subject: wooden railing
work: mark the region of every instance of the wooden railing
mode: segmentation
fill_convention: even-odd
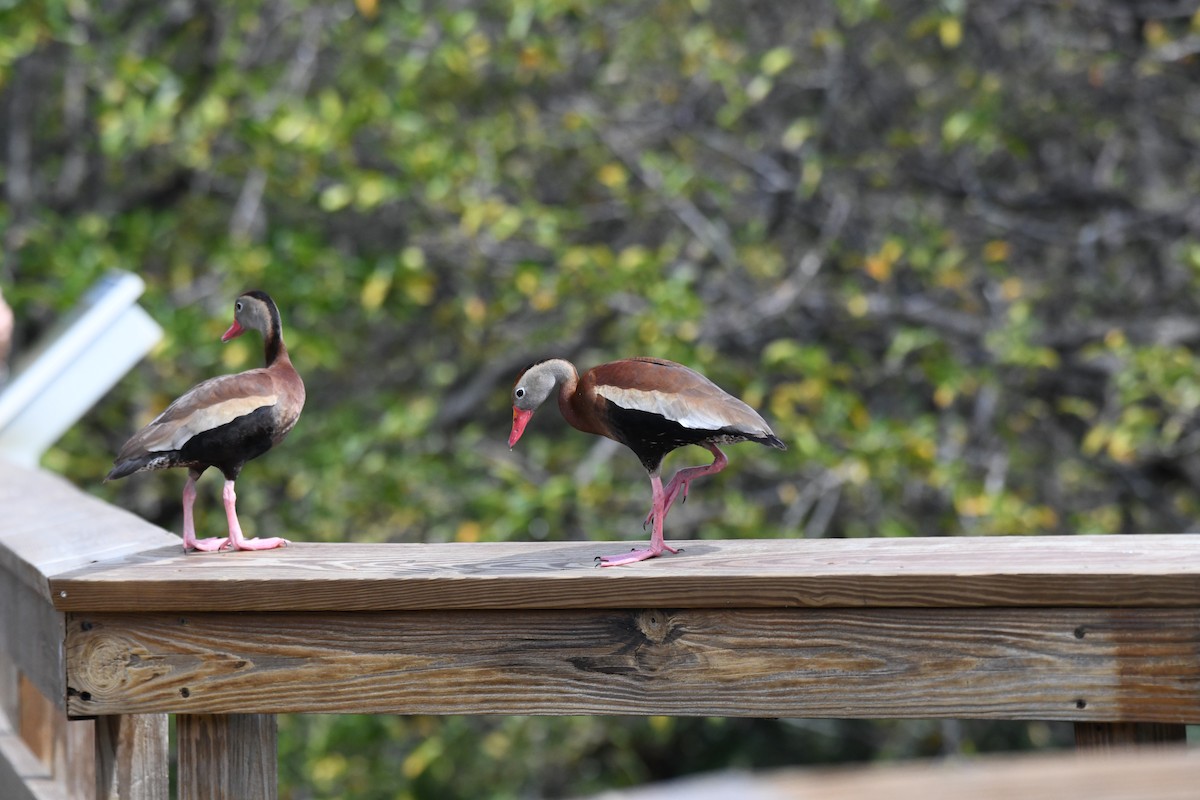
[[[1187,724],[1200,723],[1200,535],[1097,536],[685,542],[685,553],[623,569],[595,569],[593,557],[612,543],[446,544],[296,544],[277,551],[184,555],[178,538],[87,495],[57,477],[0,463],[0,698],[9,724],[0,723],[0,798],[94,797],[166,798],[168,791],[167,715],[177,715],[178,790],[181,798],[273,798],[276,769],[274,714],[289,712],[440,714],[633,714],[861,718],[957,718],[1073,721],[1081,744],[1181,740]]]

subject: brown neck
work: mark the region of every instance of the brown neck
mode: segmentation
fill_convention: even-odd
[[[576,370],[569,362],[562,361],[569,369],[569,373],[564,376],[559,385],[558,403],[562,416],[572,427],[583,432],[604,435],[602,430],[598,426],[589,411],[587,392],[579,392],[580,379]]]
[[[264,338],[264,354],[266,366],[269,367],[273,365],[281,358],[287,361],[288,357],[287,352],[281,337],[273,330],[269,335]]]

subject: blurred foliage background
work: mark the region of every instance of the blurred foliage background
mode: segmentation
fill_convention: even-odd
[[[246,532],[334,542],[639,538],[650,492],[635,458],[544,413],[510,454],[508,391],[519,368],[542,356],[563,355],[583,366],[637,354],[687,362],[760,409],[791,449],[734,448],[733,468],[706,482],[672,516],[668,537],[809,537],[1170,532],[1188,529],[1197,515],[1200,289],[1200,25],[1193,2],[914,3],[871,0],[395,2],[48,0],[0,4],[0,286],[16,312],[19,353],[109,268],[136,270],[150,286],[142,302],[168,331],[164,343],[52,451],[43,463],[103,497],[177,531],[182,474],[159,473],[106,486],[99,483],[122,440],[201,378],[259,364],[258,341],[218,344],[237,292],[263,287],[279,302],[292,355],[310,390],[304,417],[286,444],[245,471],[239,496]],[[562,797],[706,769],[887,758],[1065,744],[1071,732],[1062,725],[655,718],[281,718],[283,798]],[[216,478],[201,482],[200,530],[221,527]],[[681,451],[666,467],[707,461],[702,451]]]

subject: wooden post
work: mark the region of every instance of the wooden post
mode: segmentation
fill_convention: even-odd
[[[102,716],[95,719],[95,748],[96,796],[98,800],[169,800],[169,762],[168,717],[164,714],[140,714]]]
[[[260,800],[277,800],[277,729],[275,715],[253,714],[181,714],[176,717],[179,761],[178,782],[180,800],[244,800],[251,797]]]
[[[1074,724],[1076,749],[1106,749],[1143,744],[1165,744],[1186,742],[1186,726],[1182,724],[1150,723],[1120,723],[1077,722]]]

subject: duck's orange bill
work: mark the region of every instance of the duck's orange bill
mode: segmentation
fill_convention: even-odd
[[[513,407],[513,416],[512,429],[508,441],[510,449],[514,446],[521,436],[533,413],[533,410],[523,410]]]

